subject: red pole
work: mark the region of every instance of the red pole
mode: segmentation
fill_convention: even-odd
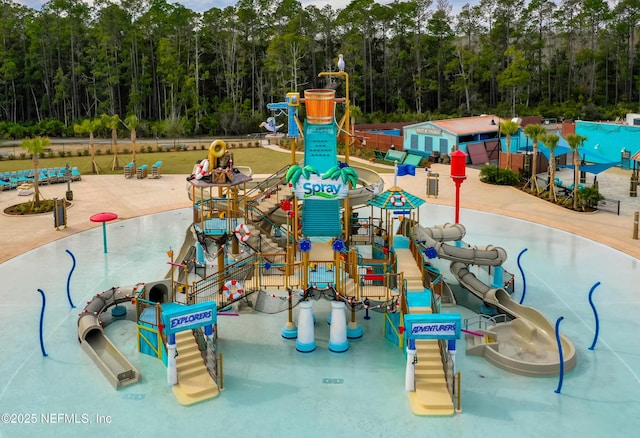
[[[455,224],[459,224],[460,199],[460,189],[462,181],[461,179],[455,177],[454,181],[456,190],[455,191]]]

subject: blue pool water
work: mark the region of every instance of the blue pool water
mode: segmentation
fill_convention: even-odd
[[[467,227],[466,243],[504,247],[510,256],[504,267],[511,272],[518,272],[515,260],[519,252],[528,247],[522,259],[527,279],[526,305],[537,308],[552,321],[563,315],[561,330],[577,346],[578,366],[565,376],[561,395],[554,392],[559,379],[516,376],[494,367],[481,358],[464,355],[464,341],[460,342],[456,359],[462,375],[462,412],[451,417],[419,417],[412,414],[404,387],[404,354],[382,337],[382,315],[373,312],[370,321],[357,316],[365,334],[361,340],[351,341],[349,351],[338,354],[329,352],[328,301],[315,302],[317,351],[306,354],[296,352],[295,343],[279,337],[287,314],[245,314],[219,317],[220,349],[224,357],[225,388],[217,399],[189,407],[179,406],[166,383],[166,369],[160,361],[138,353],[133,321],[117,321],[106,328],[108,336],[142,373],[141,382],[115,391],[77,344],[77,309],[71,309],[67,300],[66,283],[71,264],[67,249],[76,256],[77,266],[71,280],[71,297],[80,309],[90,296],[112,286],[157,280],[167,274],[167,249],[179,250],[191,218],[190,209],[184,209],[108,224],[109,254],[103,254],[101,227],[42,246],[0,265],[0,332],[3,336],[0,369],[0,413],[16,414],[2,419],[0,430],[1,437],[69,436],[150,437],[168,436],[307,437],[347,436],[358,437],[485,437],[494,435],[528,437],[581,436],[585,437],[634,436],[640,426],[640,339],[637,335],[637,317],[640,313],[638,290],[639,260],[589,240],[532,223],[462,209],[461,222]],[[420,213],[424,226],[453,221],[452,208],[425,204]],[[597,281],[602,282],[593,295],[600,317],[600,336],[594,352],[588,349],[594,338],[595,322],[586,295]],[[37,288],[46,292],[47,304],[44,320],[44,342],[48,357],[42,357],[38,337],[41,298]],[[463,318],[473,316],[467,308],[446,309],[462,313]],[[522,282],[517,274],[515,298],[520,298]],[[6,424],[6,419],[34,424]]]

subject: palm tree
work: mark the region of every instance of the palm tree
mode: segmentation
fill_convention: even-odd
[[[547,132],[545,128],[541,125],[537,124],[533,124],[531,125],[527,125],[524,129],[525,135],[533,141],[533,149],[532,170],[530,179],[527,185],[531,183],[531,188],[536,190],[539,194],[539,190],[536,176],[537,170],[538,148],[538,144],[540,140]]]
[[[40,204],[39,179],[38,167],[39,161],[39,157],[50,144],[50,139],[47,137],[34,137],[36,138],[22,140],[21,148],[28,150],[32,157],[34,168],[34,207],[38,207]]]
[[[133,154],[132,161],[135,169],[136,166],[136,129],[139,125],[139,121],[136,115],[133,114],[126,117],[124,123],[126,127],[130,130],[130,135],[132,146],[132,152]]]
[[[74,124],[74,131],[78,134],[89,134],[90,149],[91,153],[92,171],[95,174],[99,174],[99,167],[95,160],[94,133],[98,129],[102,126],[101,120],[96,118],[92,119],[87,119],[83,120],[81,124]]]
[[[573,209],[577,211],[578,207],[579,176],[580,160],[581,162],[580,154],[579,150],[587,139],[587,137],[577,134],[569,134],[566,139],[573,153],[574,176],[573,191]]]
[[[173,113],[170,117],[165,120],[162,127],[167,136],[173,138],[173,144],[174,150],[176,147],[176,138],[183,134],[185,129],[184,124],[184,119]]]
[[[117,129],[120,122],[120,117],[116,114],[109,116],[106,114],[102,114],[101,119],[102,123],[106,128],[111,129],[112,137],[112,150],[114,158],[111,171],[122,168],[119,164],[118,154],[117,135]]]
[[[555,149],[560,141],[560,137],[556,134],[546,134],[540,139],[549,149],[549,192],[549,200],[553,202],[557,202],[556,192],[555,187],[555,170],[556,166],[555,153]]]
[[[508,120],[499,123],[499,130],[501,135],[505,135],[506,137],[507,158],[507,162],[505,167],[511,169],[511,136],[517,132],[521,124],[513,120]]]

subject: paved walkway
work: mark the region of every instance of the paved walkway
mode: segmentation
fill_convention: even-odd
[[[52,213],[30,217],[11,217],[0,214],[0,263],[44,244],[100,225],[89,221],[90,215],[107,210],[118,214],[119,220],[191,206],[187,197],[185,175],[164,175],[158,179],[126,179],[120,175],[84,175],[82,181],[71,183],[74,196],[72,207],[68,209],[68,228],[54,229]],[[640,259],[640,240],[632,240],[633,226],[633,217],[629,215],[619,216],[609,212],[581,213],[571,211],[528,195],[514,188],[489,185],[479,182],[479,170],[470,168],[461,189],[461,210],[460,221],[464,223],[464,209],[480,210],[546,225],[588,238]],[[428,203],[444,205],[455,205],[455,189],[449,174],[450,166],[435,164],[431,170],[439,175],[439,197],[426,198]],[[412,194],[425,197],[427,173],[422,169],[417,169],[416,176],[397,177],[397,184]],[[42,192],[46,198],[65,197],[66,183],[42,187]],[[0,209],[23,201],[14,191],[0,192]],[[387,188],[393,186],[394,174],[382,174]],[[606,187],[603,176],[599,176],[601,188]],[[96,251],[102,251],[101,242],[96,242]],[[285,149],[273,148],[289,154]],[[464,224],[469,228],[473,224]]]
[[[625,216],[633,216],[634,212],[640,211],[640,197],[629,197],[630,187],[631,170],[627,170],[614,167],[595,176],[588,173],[586,176],[586,185],[591,186],[594,182],[594,178],[597,178],[598,185],[600,193],[605,197],[607,201],[611,200],[614,203],[619,200],[620,204],[620,215]],[[573,170],[569,169],[562,169],[555,174],[559,178],[567,185],[573,183]]]
[[[460,204],[463,209],[460,214],[460,222],[471,228],[473,224],[464,224],[464,209],[478,210],[521,219],[550,226],[562,230],[593,240],[626,253],[640,259],[640,240],[632,240],[633,228],[633,216],[618,216],[612,213],[601,211],[593,213],[585,213],[575,212],[529,195],[513,187],[497,186],[482,183],[479,179],[479,171],[475,169],[467,169],[467,179],[462,185],[460,195]],[[427,198],[427,202],[442,205],[455,205],[455,187],[450,177],[450,166],[436,164],[431,169],[440,175],[439,198]],[[424,196],[426,192],[426,172],[420,171],[415,177],[405,176],[398,178],[398,184],[411,193]],[[388,188],[393,181],[393,175],[383,175]]]
[[[163,175],[158,179],[126,179],[121,175],[83,175],[81,181],[71,183],[73,198],[72,206],[67,210],[68,228],[54,229],[53,213],[23,217],[7,216],[3,212],[0,216],[0,263],[39,246],[100,225],[89,220],[93,214],[108,211],[118,214],[119,220],[181,208],[188,207],[192,204],[187,197],[185,175]],[[4,211],[6,207],[26,201],[30,198],[17,196],[16,190],[0,192],[0,211]],[[41,192],[45,198],[64,198],[68,184],[54,184],[41,187]],[[102,251],[101,242],[96,242],[96,251]]]

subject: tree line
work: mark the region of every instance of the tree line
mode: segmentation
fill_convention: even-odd
[[[555,3],[548,0],[484,0],[466,5],[455,15],[447,0],[396,0],[384,6],[372,0],[354,0],[342,9],[301,5],[297,0],[239,0],[236,5],[199,13],[165,0],[97,0],[91,5],[81,0],[50,0],[38,11],[8,0],[0,0],[0,138],[17,138],[33,135],[73,135],[73,125],[105,115],[136,116],[139,135],[235,135],[255,132],[267,115],[266,103],[283,101],[286,92],[331,87],[343,96],[345,84],[335,77],[318,77],[319,72],[337,70],[338,54],[343,54],[350,79],[351,106],[358,122],[416,121],[493,112],[504,117],[534,115],[590,120],[613,119],[638,110],[640,101],[640,58],[638,54],[638,27],[640,23],[640,0],[565,0]]]

